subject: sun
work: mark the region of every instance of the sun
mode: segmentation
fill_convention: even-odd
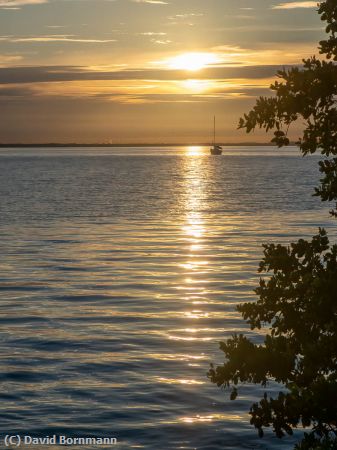
[[[218,61],[215,55],[211,53],[191,52],[193,53],[187,53],[179,55],[170,59],[168,63],[169,68],[174,69],[192,71],[197,71],[202,69],[209,65],[214,64]]]

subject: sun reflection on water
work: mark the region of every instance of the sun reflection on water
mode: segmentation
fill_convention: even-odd
[[[204,422],[223,421],[242,421],[244,417],[244,416],[239,415],[235,414],[230,415],[220,414],[214,414],[210,415],[198,415],[190,417],[183,417],[180,419],[182,422],[191,424]]]
[[[207,277],[209,262],[207,255],[204,254],[206,229],[205,220],[203,214],[203,207],[205,203],[205,197],[206,193],[205,182],[206,184],[203,158],[194,157],[196,158],[189,158],[184,160],[185,187],[184,202],[185,212],[185,222],[182,226],[182,236],[187,245],[186,260],[181,263],[182,275],[181,283],[178,289],[185,292],[184,299],[189,305],[201,304],[207,304],[207,293],[205,286],[209,281]],[[207,313],[203,310],[188,310],[184,312],[185,317],[193,320],[203,317],[207,317]],[[187,155],[200,155],[203,147],[188,147],[187,151]]]
[[[172,384],[194,385],[201,385],[206,383],[203,381],[192,379],[181,379],[171,378],[159,377],[155,377],[155,380],[161,383]]]
[[[188,146],[186,149],[186,154],[189,156],[198,156],[202,154],[202,147],[200,146]]]

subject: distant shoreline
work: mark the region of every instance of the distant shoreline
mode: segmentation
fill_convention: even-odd
[[[89,148],[93,148],[97,147],[102,148],[113,148],[120,147],[124,148],[133,147],[175,147],[206,146],[210,146],[213,144],[207,143],[193,143],[189,144],[177,143],[135,143],[116,143],[112,144],[100,143],[0,143],[0,148],[77,148],[82,147]],[[239,142],[241,143],[220,143],[219,145],[226,147],[231,146],[239,147],[240,146],[275,146],[271,143],[263,143],[255,142],[245,143]],[[290,145],[295,145],[295,143],[291,143]]]

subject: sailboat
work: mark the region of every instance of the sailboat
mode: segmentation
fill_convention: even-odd
[[[216,126],[215,115],[214,117],[214,132],[213,143],[213,147],[211,147],[210,151],[211,155],[221,155],[222,153],[222,147],[216,144],[215,141]]]

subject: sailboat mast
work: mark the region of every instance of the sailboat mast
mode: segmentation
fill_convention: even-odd
[[[214,114],[214,126],[213,143],[213,147],[210,149],[211,155],[221,155],[222,153],[222,148],[220,145],[216,144],[216,117]]]

